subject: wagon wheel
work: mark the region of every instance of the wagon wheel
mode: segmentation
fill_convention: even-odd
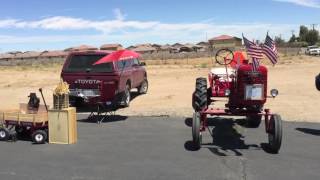
[[[37,130],[33,132],[32,135],[32,141],[36,144],[43,144],[47,141],[48,135],[46,131],[44,130]]]
[[[269,147],[271,152],[274,153],[278,153],[279,150],[281,146],[282,138],[282,121],[280,115],[276,114],[275,114],[273,115],[272,115],[269,122],[270,132],[268,133]]]
[[[202,135],[200,129],[200,114],[199,112],[195,112],[193,115],[192,128],[193,143],[194,143],[196,149],[200,149],[202,141]]]
[[[9,138],[9,133],[8,129],[4,128],[0,128],[0,141],[7,141]]]
[[[221,65],[229,65],[232,61],[234,59],[234,55],[232,51],[229,49],[221,49],[216,53],[215,58],[216,62]]]

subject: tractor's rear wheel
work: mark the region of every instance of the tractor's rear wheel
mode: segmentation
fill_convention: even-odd
[[[271,130],[268,134],[269,146],[270,151],[273,153],[278,153],[278,152],[280,149],[282,141],[282,121],[280,115],[276,114],[272,115],[270,120],[269,123],[270,123],[269,126]]]
[[[200,149],[202,141],[202,135],[200,129],[200,113],[198,112],[194,112],[193,116],[192,127],[193,144],[194,144],[196,149]]]
[[[262,117],[261,115],[249,115],[251,116],[247,116],[247,127],[252,128],[258,128],[260,126]]]
[[[196,83],[195,92],[193,94],[193,107],[195,111],[200,111],[208,106],[208,102],[207,87],[207,82],[206,78],[198,78],[196,79]]]
[[[320,92],[320,73],[317,77],[316,75],[315,82],[316,87]]]

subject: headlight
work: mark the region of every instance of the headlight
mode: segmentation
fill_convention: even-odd
[[[279,93],[277,89],[272,89],[270,92],[270,93],[273,98],[277,96]]]
[[[230,89],[226,89],[225,92],[225,96],[229,96],[231,92]]]

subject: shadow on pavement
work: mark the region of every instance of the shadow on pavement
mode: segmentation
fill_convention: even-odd
[[[313,135],[318,136],[320,136],[320,130],[318,129],[304,128],[296,128],[296,130],[304,133]]]
[[[261,149],[258,145],[254,144],[247,144],[245,143],[243,135],[238,131],[236,126],[243,124],[243,119],[235,120],[231,118],[223,118],[215,117],[217,118],[212,118],[208,121],[209,127],[214,127],[210,133],[212,137],[212,143],[203,143],[201,148],[206,148],[210,150],[214,154],[220,156],[242,156],[240,150],[244,150],[252,148]],[[196,147],[192,141],[186,141],[184,145],[185,149],[189,151],[197,151]],[[192,119],[188,118],[185,121],[185,123],[188,127],[188,124],[192,123]]]
[[[113,115],[107,115],[106,118],[100,123],[109,123],[113,122],[122,121],[126,120],[128,117],[129,116]],[[97,115],[95,116],[94,116],[89,119],[85,118],[87,119],[82,119],[78,120],[78,122],[83,123],[96,123],[101,119],[104,117],[101,115]]]

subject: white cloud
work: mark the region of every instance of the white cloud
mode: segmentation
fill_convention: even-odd
[[[209,38],[219,35],[226,34],[240,37],[243,32],[247,38],[260,40],[264,39],[266,32],[269,31],[271,35],[277,35],[282,34],[284,38],[288,38],[290,36],[289,32],[293,29],[298,30],[299,26],[292,24],[247,23],[237,24],[217,24],[212,21],[202,21],[198,23],[165,23],[157,21],[148,21],[126,20],[120,9],[114,9],[115,19],[109,20],[91,20],[80,18],[61,16],[47,17],[39,20],[27,21],[12,19],[8,19],[0,20],[0,30],[14,28],[23,30],[26,29],[33,29],[48,30],[58,31],[71,30],[76,31],[78,35],[52,35],[41,33],[45,35],[23,36],[10,36],[0,35],[0,44],[18,44],[39,43],[39,45],[49,43],[59,43],[63,42],[67,44],[74,43],[87,43],[95,45],[100,45],[100,43],[117,42],[127,45],[137,43],[149,42],[154,43],[194,42],[205,41],[207,36]],[[89,30],[91,29],[96,30],[91,34],[85,34],[81,35],[82,30]]]
[[[315,8],[320,8],[320,0],[275,0],[273,1],[285,2],[292,3],[303,6]]]

